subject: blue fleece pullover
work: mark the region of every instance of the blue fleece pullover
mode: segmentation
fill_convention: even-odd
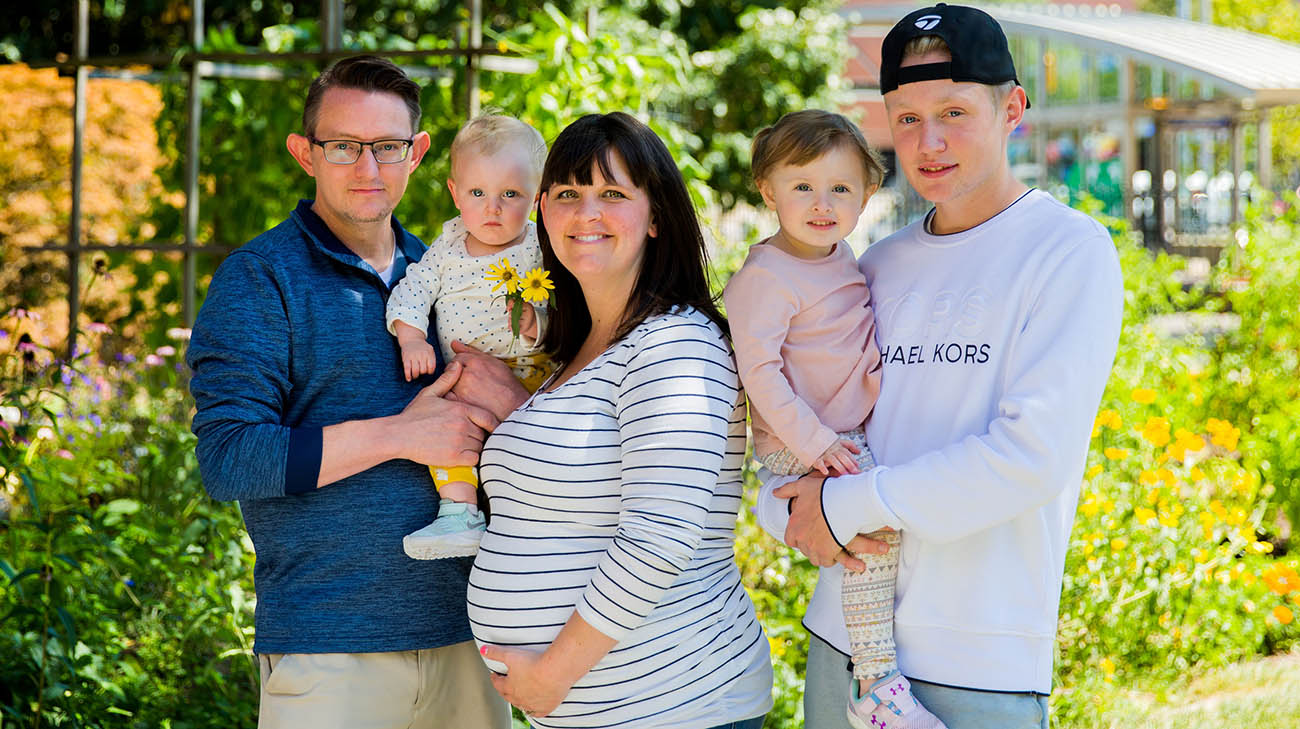
[[[399,348],[384,326],[388,289],[373,268],[341,243],[304,199],[287,220],[233,252],[217,269],[194,327],[187,355],[197,409],[192,428],[198,438],[197,456],[205,487],[214,499],[238,501],[256,553],[255,653],[380,652],[438,647],[471,639],[464,605],[470,560],[413,561],[403,553],[402,536],[429,523],[437,512],[437,499],[428,468],[407,460],[392,460],[317,490],[324,425],[397,414],[433,377],[404,381]],[[408,262],[418,260],[426,247],[393,220],[397,243],[393,281],[400,280]],[[429,339],[436,345],[435,327],[429,326]]]

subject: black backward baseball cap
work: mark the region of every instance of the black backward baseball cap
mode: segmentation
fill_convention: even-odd
[[[938,79],[996,85],[1011,81],[1019,83],[1006,37],[1000,25],[984,11],[972,7],[939,3],[933,6],[911,12],[896,24],[884,39],[881,52],[880,87],[882,94],[895,90],[902,84]],[[951,62],[924,64],[901,67],[903,50],[909,41],[923,36],[937,36],[947,44],[951,53]]]

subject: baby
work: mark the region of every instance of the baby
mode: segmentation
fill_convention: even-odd
[[[434,372],[439,358],[427,340],[430,308],[434,312],[442,361],[455,357],[450,344],[457,340],[505,360],[528,389],[534,390],[549,373],[550,365],[537,346],[545,306],[525,305],[519,316],[519,338],[512,335],[509,309],[486,276],[498,272],[500,259],[507,259],[515,271],[525,273],[542,265],[535,224],[529,220],[537,194],[547,149],[541,134],[526,123],[504,115],[483,115],[468,122],[457,134],[450,147],[451,171],[447,184],[460,216],[445,222],[440,235],[391,293],[386,318],[388,329],[398,339],[407,380]],[[414,559],[435,559],[476,554],[486,521],[477,507],[477,477],[473,466],[435,467],[431,468],[441,501],[435,522],[403,538],[404,552]]]
[[[875,466],[866,442],[864,426],[880,392],[881,356],[876,343],[869,289],[845,237],[854,229],[869,197],[883,180],[883,169],[857,127],[841,115],[817,110],[790,113],[757,135],[752,146],[752,172],[765,204],[776,212],[780,228],[774,235],[751,248],[744,263],[725,288],[724,295],[740,377],[748,396],[756,454],[765,467],[777,474],[852,473]],[[942,729],[943,724],[915,700],[898,670],[892,630],[899,534],[882,530],[868,536],[891,545],[886,555],[855,555],[868,565],[864,573],[844,573],[842,602],[851,645],[855,682],[847,711],[850,724],[859,729]]]

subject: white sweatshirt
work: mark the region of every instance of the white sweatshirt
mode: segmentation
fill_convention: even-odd
[[[877,334],[884,364],[881,394],[867,427],[868,444],[881,466],[866,473],[827,480],[823,490],[823,513],[838,542],[887,526],[903,531],[894,631],[903,674],[934,683],[986,690],[1050,693],[1054,642],[1066,548],[1079,493],[1093,419],[1113,361],[1121,325],[1123,288],[1116,250],[1101,224],[1033,189],[999,214],[970,230],[943,236],[928,234],[920,221],[871,246],[859,260],[876,304]],[[812,632],[847,654],[849,643],[840,605],[841,568],[824,568],[803,624]],[[788,478],[767,478],[757,509],[760,525],[780,539],[786,527],[786,503],[770,493]]]

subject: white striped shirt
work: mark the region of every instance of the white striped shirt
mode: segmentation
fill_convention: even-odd
[[[490,499],[492,517],[470,577],[467,611],[478,643],[545,650],[575,609],[589,624],[618,641],[548,717],[531,719],[539,727],[653,727],[702,728],[759,715],[770,709],[772,678],[768,644],[734,562],[734,530],[740,505],[745,437],[744,399],[729,346],[717,326],[691,307],[646,321],[555,390],[537,393],[494,431],[485,444],[480,464],[481,483]]]

